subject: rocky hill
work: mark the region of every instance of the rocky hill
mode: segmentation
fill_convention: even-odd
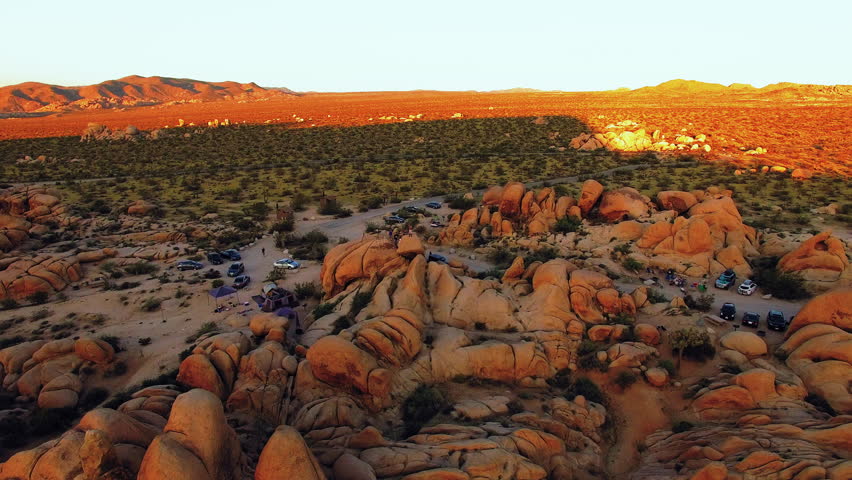
[[[244,100],[265,98],[293,94],[285,89],[266,89],[254,83],[222,82],[212,82],[156,76],[144,77],[134,75],[93,85],[69,87],[33,82],[29,82],[0,88],[0,113],[54,112],[59,111],[114,108],[131,106],[189,102],[194,103],[229,100]]]
[[[676,96],[709,95],[772,96],[770,97],[811,98],[846,96],[852,96],[852,85],[826,85],[804,84],[785,82],[771,84],[761,88],[757,88],[749,84],[735,83],[728,86],[720,84],[703,82],[692,80],[675,79],[653,86],[639,88],[624,93],[631,96],[653,95]]]

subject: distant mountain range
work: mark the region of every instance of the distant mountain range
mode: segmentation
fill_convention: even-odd
[[[747,84],[735,83],[728,86],[691,80],[676,79],[662,83],[656,86],[644,87],[632,90],[618,92],[630,95],[655,95],[678,96],[701,95],[753,95],[779,97],[821,97],[852,96],[852,85],[825,85],[801,84],[785,82],[773,84],[760,88]]]
[[[154,76],[153,77],[129,76],[120,79],[107,81],[94,85],[70,87],[30,82],[0,88],[0,112],[11,113],[53,112],[74,110],[97,109],[186,102],[202,102],[258,99],[284,95],[291,95],[295,93],[285,88],[264,88],[254,83],[222,82],[208,82],[196,80]]]
[[[148,105],[226,101],[250,101],[273,97],[302,95],[285,88],[265,88],[253,83],[215,82],[155,76],[151,77],[130,76],[119,79],[106,81],[95,85],[70,87],[30,82],[0,88],[0,115],[5,116],[25,116],[78,110],[115,108]],[[654,96],[731,95],[766,98],[800,100],[829,100],[847,96],[852,97],[852,85],[818,85],[787,83],[778,83],[759,88],[746,84],[732,84],[728,86],[691,80],[676,79],[658,85],[630,90],[623,88],[599,93],[615,95],[642,96]],[[490,92],[491,93],[536,93],[545,91],[521,87]]]

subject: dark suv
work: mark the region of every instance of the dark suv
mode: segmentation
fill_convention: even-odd
[[[203,264],[199,262],[194,261],[190,260],[186,260],[178,262],[176,266],[178,270],[182,271],[189,270],[199,270],[203,268]]]
[[[207,259],[211,264],[216,265],[220,265],[225,262],[224,261],[221,254],[217,252],[211,252],[207,253]]]
[[[236,261],[241,260],[241,256],[239,252],[237,250],[233,249],[228,249],[221,252],[220,251],[220,256],[232,261]]]
[[[715,287],[721,289],[728,289],[734,285],[735,285],[737,277],[735,272],[729,269],[725,271],[719,276],[715,282]]]
[[[241,262],[238,262],[231,264],[226,274],[230,277],[236,277],[242,274],[245,270],[244,264]]]
[[[745,312],[743,316],[741,324],[749,327],[758,328],[760,318],[759,314],[752,312]]]
[[[767,316],[767,326],[769,329],[774,330],[781,332],[785,331],[789,323],[787,322],[783,313],[779,311],[775,310],[770,310]]]
[[[733,321],[736,315],[736,306],[732,303],[724,303],[721,308],[719,316],[723,319],[729,321]]]

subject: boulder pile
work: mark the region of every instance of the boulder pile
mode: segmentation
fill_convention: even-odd
[[[33,235],[41,235],[57,228],[66,228],[79,222],[80,218],[70,214],[66,206],[60,202],[61,194],[53,189],[42,187],[15,187],[0,191],[0,251],[9,251],[14,249],[25,242]]]
[[[630,120],[608,125],[602,133],[583,133],[572,139],[569,144],[572,148],[584,151],[591,151],[601,149],[630,152],[653,151],[663,152],[674,151],[692,151],[711,152],[711,147],[703,133],[692,136],[682,134],[675,137],[672,141],[668,141],[666,136],[660,130],[656,130],[649,134],[644,128],[637,128],[638,124]]]
[[[106,140],[121,141],[154,140],[162,138],[165,132],[159,129],[148,132],[141,130],[135,126],[129,125],[123,129],[112,130],[108,127],[102,124],[90,122],[82,133],[80,141],[102,141]]]
[[[832,231],[824,231],[803,242],[794,250],[783,256],[778,263],[778,269],[783,271],[797,274],[811,284],[836,286],[840,280],[844,284],[852,283],[852,271],[847,252],[848,248],[844,241],[832,235]]]
[[[20,301],[37,292],[43,292],[50,294],[61,291],[71,284],[79,281],[83,277],[81,263],[98,261],[117,255],[115,250],[109,248],[95,251],[81,252],[75,255],[69,252],[60,254],[42,255],[31,257],[7,257],[0,260],[0,300],[8,298]]]

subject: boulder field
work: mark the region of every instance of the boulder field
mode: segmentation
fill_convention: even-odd
[[[553,189],[527,190],[523,184],[514,181],[502,187],[492,187],[483,194],[482,204],[452,217],[447,226],[428,241],[442,245],[468,247],[490,241],[493,245],[516,246],[525,248],[552,247],[566,252],[579,250],[597,257],[609,257],[615,247],[625,245],[632,246],[630,256],[642,264],[698,278],[717,275],[727,269],[734,270],[741,279],[753,274],[748,260],[761,256],[782,256],[778,266],[779,270],[797,274],[818,290],[852,284],[852,271],[849,267],[848,245],[827,231],[806,239],[798,246],[776,235],[764,235],[745,223],[729,190],[710,187],[705,190],[659,192],[653,201],[630,187],[607,190],[596,180],[586,180],[578,198],[557,195]],[[555,233],[557,222],[567,217],[583,223],[576,233]]]
[[[168,479],[266,480],[283,478],[348,480],[533,479],[601,478],[611,435],[605,428],[615,420],[607,407],[580,394],[550,390],[577,371],[582,340],[608,343],[593,355],[613,372],[642,371],[651,389],[678,388],[666,369],[650,365],[664,339],[651,324],[619,325],[611,320],[630,317],[649,305],[645,288],[622,294],[608,277],[561,259],[527,264],[519,256],[501,278],[472,278],[463,267],[426,261],[417,236],[397,245],[370,236],[329,250],[320,275],[329,307],[322,316],[309,315],[301,324],[305,334],[290,339],[288,320],[262,313],[250,317],[247,326],[199,337],[181,361],[175,384],[140,388],[116,408],[94,408],[58,438],[17,453],[0,465],[0,479]],[[731,366],[687,386],[690,399],[683,414],[696,421],[691,427],[656,431],[644,439],[640,462],[630,479],[848,478],[850,453],[849,330],[850,290],[838,289],[811,300],[797,317],[784,344],[773,352],[762,338],[748,332],[732,332],[718,338],[719,359]],[[116,356],[108,344],[89,338],[23,343],[0,351],[4,387],[48,405],[79,395],[86,383],[73,374],[79,364],[104,365]],[[442,404],[430,422],[413,421],[412,412]],[[833,413],[815,408],[814,395],[823,398]],[[520,391],[539,395],[527,402]]]

